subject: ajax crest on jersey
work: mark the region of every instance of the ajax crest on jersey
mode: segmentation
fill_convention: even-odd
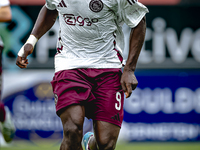
[[[100,12],[103,8],[103,2],[100,0],[91,0],[91,2],[89,4],[89,8],[94,12]]]

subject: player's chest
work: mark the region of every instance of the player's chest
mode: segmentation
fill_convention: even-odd
[[[104,4],[103,0],[54,0],[55,4],[57,7],[57,9],[61,15],[66,14],[72,14],[76,16],[78,15],[81,16],[93,17],[96,16],[102,16],[109,10],[107,6]]]

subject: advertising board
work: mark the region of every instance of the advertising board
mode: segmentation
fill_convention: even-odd
[[[199,6],[186,7],[180,6],[148,6],[150,13],[146,14],[147,22],[147,27],[146,36],[143,48],[139,58],[138,65],[137,67],[140,69],[147,69],[154,68],[152,69],[165,68],[167,69],[172,68],[200,68],[200,45],[199,47],[200,39],[200,20],[197,19],[200,12]],[[34,23],[40,10],[41,6],[13,6],[12,9],[13,15],[13,19],[11,23],[4,24],[0,24],[0,33],[4,39],[5,43],[5,49],[3,52],[3,56],[4,65],[4,69],[18,69],[15,64],[15,59],[19,50],[27,39],[32,29]],[[54,56],[56,52],[56,45],[58,33],[59,23],[57,21],[47,34],[46,34],[40,39],[36,45],[33,54],[29,58],[29,69],[39,69],[44,68],[53,69],[53,62]],[[128,45],[130,29],[124,25],[123,27],[125,35],[125,40],[126,42],[124,56],[126,58],[128,54]]]
[[[124,110],[125,114],[124,121],[121,132],[121,138],[130,141],[193,141],[200,140],[200,77],[200,70],[183,70],[179,69],[173,70],[160,70],[154,70],[138,71],[136,75],[139,83],[137,89],[132,93],[131,97],[125,100]]]
[[[124,118],[121,132],[120,133],[120,139],[127,141],[200,141],[200,70],[184,70],[180,69],[172,70],[150,70],[136,70],[136,75],[139,83],[137,88],[132,94],[130,98],[125,99],[124,108]],[[17,128],[16,137],[21,138],[32,139],[36,137],[51,138],[58,137],[62,137],[62,126],[60,120],[55,112],[55,105],[52,91],[50,83],[54,72],[53,70],[44,71],[38,70],[25,70],[22,72],[4,72],[3,102],[9,107],[12,112],[16,128]],[[86,120],[84,127],[84,132],[92,130],[92,123],[90,120]]]

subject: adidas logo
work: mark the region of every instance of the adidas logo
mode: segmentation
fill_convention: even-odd
[[[127,0],[130,5],[132,5],[138,1],[136,0]]]
[[[113,120],[120,121],[119,113],[116,113],[118,114],[111,117]]]
[[[59,4],[59,5],[56,6],[58,7],[67,7],[67,6],[64,1],[65,0],[62,0]]]

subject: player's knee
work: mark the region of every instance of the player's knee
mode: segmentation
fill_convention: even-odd
[[[70,123],[65,123],[63,126],[63,139],[61,145],[60,150],[73,149],[71,150],[75,149],[73,150],[77,149],[81,149],[81,143],[80,145],[82,138],[82,128],[78,127],[76,124]]]
[[[75,140],[76,138],[77,141],[81,141],[82,133],[82,127],[81,129],[78,125],[74,124],[65,123],[63,126],[63,133],[64,137],[68,139],[70,141],[71,140]]]
[[[100,150],[114,150],[116,146],[116,141],[114,140],[100,140],[102,141],[98,142],[98,146]]]

